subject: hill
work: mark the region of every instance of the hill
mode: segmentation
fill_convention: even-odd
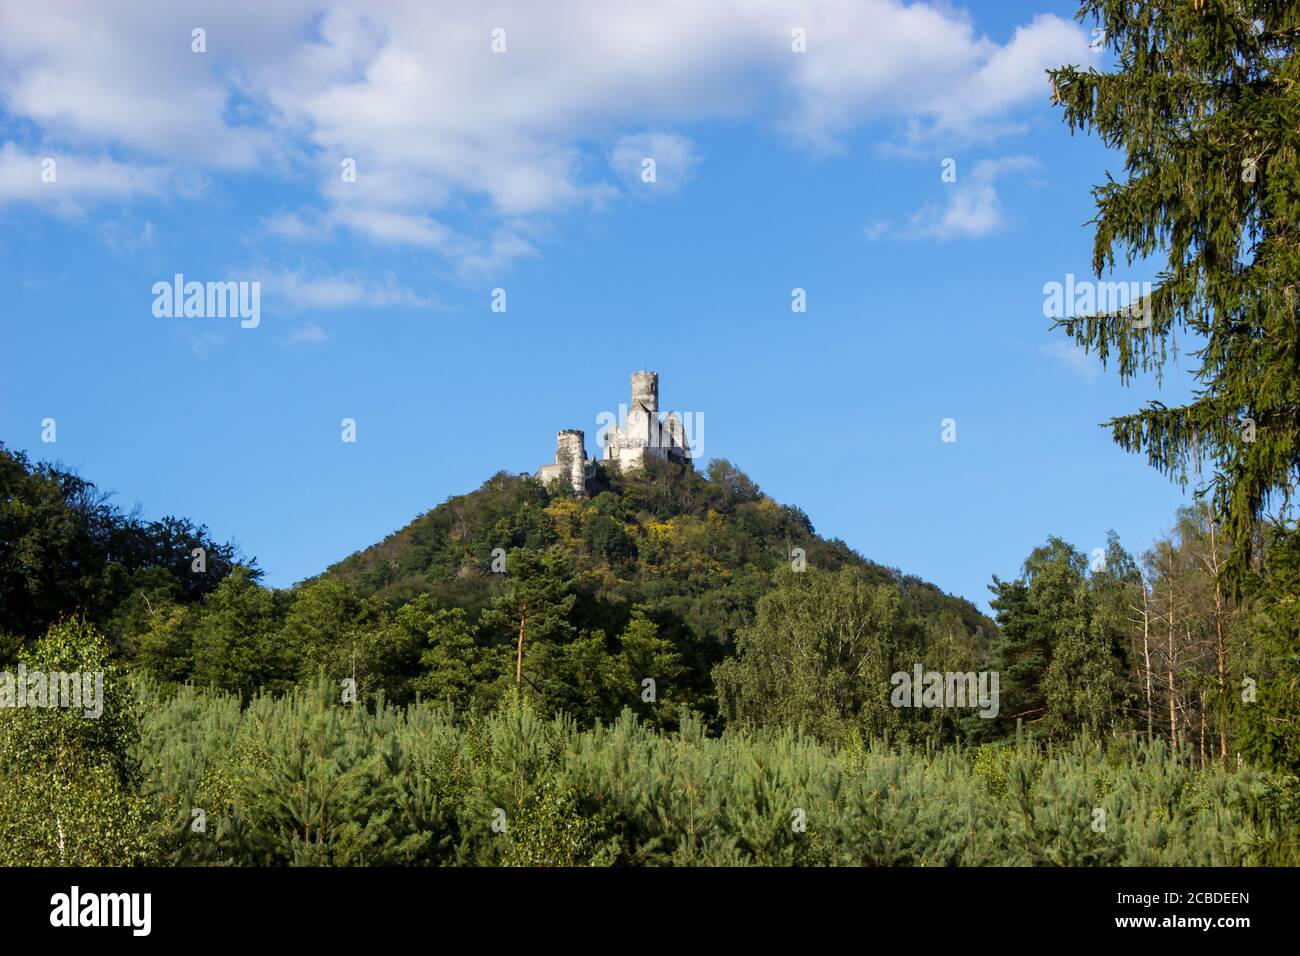
[[[777,503],[726,460],[714,460],[705,475],[679,463],[652,460],[632,474],[599,472],[590,496],[578,497],[560,481],[546,487],[530,476],[498,473],[470,494],[455,496],[388,537],[288,590],[263,587],[256,566],[185,518],[148,523],[115,510],[91,482],[0,449],[0,538],[14,545],[0,550],[0,605],[8,623],[0,629],[0,658],[9,663],[56,621],[73,616],[103,633],[111,655],[170,687],[189,682],[251,697],[260,692],[283,692],[321,675],[352,684],[358,700],[405,703],[423,695],[462,707],[488,711],[519,686],[545,711],[564,711],[585,724],[616,719],[626,705],[663,724],[675,723],[681,706],[696,711],[719,730],[727,714],[754,714],[755,694],[821,701],[814,673],[775,673],[729,668],[746,636],[781,631],[805,642],[829,641],[825,652],[859,695],[876,686],[860,669],[865,660],[986,662],[998,628],[969,602],[859,555],[841,541],[821,538],[801,509]],[[780,624],[789,598],[809,611],[798,623]],[[718,674],[735,699],[732,706],[719,699]],[[756,630],[765,600],[771,605],[766,625]],[[648,677],[657,690],[641,697]],[[868,632],[871,648],[855,643]]]
[[[604,490],[590,498],[576,498],[555,481],[548,489],[528,475],[495,474],[474,492],[450,498],[379,542],[331,566],[321,577],[342,582],[395,608],[424,593],[442,605],[464,608],[473,616],[487,608],[500,590],[503,576],[492,571],[494,549],[561,550],[570,564],[579,598],[574,625],[615,632],[625,625],[634,605],[645,606],[662,626],[687,632],[702,645],[728,645],[738,629],[752,622],[756,601],[770,586],[777,568],[788,568],[800,548],[807,567],[831,571],[852,567],[870,584],[896,586],[909,613],[962,630],[969,639],[984,647],[997,627],[968,600],[948,594],[929,582],[868,560],[840,540],[820,537],[802,509],[774,501],[742,472],[724,459],[714,459],[705,474],[674,464],[650,459],[642,472],[604,474]]]

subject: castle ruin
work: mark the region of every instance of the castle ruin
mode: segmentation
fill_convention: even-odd
[[[631,403],[618,424],[610,423],[603,436],[604,453],[600,460],[586,458],[584,431],[568,428],[558,432],[555,462],[541,467],[536,476],[544,485],[560,477],[569,481],[577,494],[588,494],[597,482],[597,465],[616,466],[624,472],[639,469],[647,456],[691,466],[692,455],[680,417],[673,411],[660,419],[658,395],[658,373],[651,371],[638,371],[631,374]]]

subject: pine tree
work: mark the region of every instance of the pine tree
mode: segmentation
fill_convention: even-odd
[[[1071,129],[1094,130],[1107,146],[1125,150],[1125,178],[1094,189],[1098,213],[1092,266],[1098,276],[1113,266],[1117,249],[1131,262],[1165,251],[1168,261],[1157,286],[1136,310],[1070,317],[1057,324],[1104,363],[1114,360],[1123,383],[1143,372],[1161,373],[1180,333],[1190,333],[1198,359],[1196,396],[1184,406],[1170,407],[1157,403],[1107,422],[1121,448],[1145,453],[1150,464],[1183,483],[1207,456],[1216,466],[1208,488],[1233,544],[1234,581],[1248,564],[1254,521],[1275,500],[1288,501],[1300,470],[1300,333],[1297,318],[1300,259],[1300,65],[1300,4],[1286,0],[1084,0],[1078,18],[1096,21],[1118,62],[1109,73],[1072,66],[1050,71],[1053,95]]]
[[[676,692],[678,683],[687,671],[670,639],[660,636],[660,628],[646,614],[644,608],[636,608],[619,639],[618,670],[614,698],[625,706],[629,706],[642,717],[660,726],[670,723],[680,703],[680,696]],[[654,681],[654,700],[649,699],[644,681],[648,678]]]
[[[1040,720],[1045,709],[1045,699],[1039,688],[1050,658],[1050,647],[1043,633],[1036,627],[1029,599],[1029,586],[1023,577],[1005,581],[994,575],[989,588],[994,595],[989,602],[999,626],[991,653],[992,668],[1000,674],[1000,693],[1004,700],[998,720],[1004,730],[1013,729],[1017,720]]]
[[[473,699],[476,685],[488,677],[491,660],[476,647],[473,632],[462,608],[444,609],[436,607],[427,596],[421,596],[398,610],[392,628],[410,636],[411,641],[422,648],[420,659],[424,671],[413,681],[414,689],[432,700],[449,702],[458,710],[467,708]]]
[[[522,684],[525,641],[563,641],[572,637],[574,629],[567,619],[577,598],[571,591],[565,556],[562,550],[553,548],[541,553],[518,547],[507,555],[507,586],[504,594],[499,597],[483,618],[484,624],[513,634],[517,640],[515,678],[516,685]]]
[[[1268,548],[1264,573],[1258,582],[1251,622],[1263,652],[1258,668],[1251,667],[1245,675],[1245,686],[1233,687],[1240,700],[1237,704],[1239,746],[1244,754],[1263,766],[1300,776],[1300,532],[1275,534]]]

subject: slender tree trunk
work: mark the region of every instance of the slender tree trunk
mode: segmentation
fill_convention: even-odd
[[[1145,673],[1145,685],[1147,728],[1148,742],[1153,738],[1153,723],[1154,719],[1153,696],[1153,681],[1149,635],[1150,623],[1149,595],[1144,580],[1142,584],[1143,602],[1143,649]]]
[[[1200,723],[1199,744],[1200,766],[1204,767],[1206,763],[1206,724],[1205,701],[1205,692],[1203,688],[1200,692]]]
[[[63,742],[63,731],[62,726],[59,731],[59,736],[56,748],[56,757],[53,775],[55,784],[51,787],[51,793],[58,793],[58,783],[63,775],[62,758],[64,753]],[[64,833],[62,825],[61,812],[55,812],[58,843],[59,861],[60,866],[65,865],[65,846]]]
[[[517,651],[517,659],[516,682],[517,686],[520,686],[522,675],[522,654],[525,631],[525,624],[526,618],[527,606],[525,603],[521,609],[521,613]]]
[[[1172,580],[1173,562],[1171,553],[1170,560],[1170,579],[1167,583],[1168,591],[1167,645],[1166,652],[1166,669],[1169,698],[1170,734],[1171,746],[1175,747],[1179,745],[1177,712],[1176,707],[1177,697],[1175,681],[1175,669],[1176,657],[1174,592]]]
[[[1219,580],[1220,563],[1217,548],[1217,530],[1215,524],[1211,519],[1210,524],[1211,558],[1215,575],[1215,615],[1217,672],[1219,689],[1217,713],[1219,730],[1220,757],[1226,764],[1228,748],[1223,708],[1226,701],[1226,646],[1225,623],[1226,612],[1224,595]]]
[[[1216,579],[1216,650],[1219,692],[1218,699],[1219,705],[1218,709],[1219,743],[1220,757],[1226,763],[1228,755],[1228,747],[1223,707],[1226,700],[1226,647],[1222,591]]]

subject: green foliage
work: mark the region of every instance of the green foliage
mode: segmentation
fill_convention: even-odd
[[[700,720],[685,715],[676,732],[657,732],[627,712],[611,725],[581,731],[570,718],[545,719],[528,700],[509,701],[492,715],[456,720],[446,709],[426,704],[368,709],[340,704],[336,689],[327,685],[279,699],[260,697],[242,712],[232,697],[186,689],[169,699],[149,698],[140,750],[145,784],[165,862],[197,864],[738,865],[1293,865],[1300,860],[1293,782],[1249,768],[1196,767],[1158,742],[1101,747],[1085,739],[1047,750],[1026,740],[993,748],[830,747],[788,730],[708,737]],[[205,833],[189,827],[192,807],[207,809]],[[1105,830],[1094,829],[1097,808],[1105,810]]]
[[[769,726],[797,727],[826,740],[843,739],[852,727],[871,737],[897,724],[898,712],[889,706],[890,675],[901,668],[910,672],[921,651],[920,630],[903,610],[897,590],[886,586],[873,588],[849,568],[832,575],[813,568],[801,573],[787,572],[777,577],[776,586],[759,601],[756,622],[737,636],[737,655],[720,665],[715,673],[722,710],[729,723],[744,727]]]
[[[86,481],[0,451],[0,478],[9,497],[0,500],[0,535],[13,549],[0,549],[0,596],[19,624],[0,642],[0,656],[17,655],[28,623],[87,606],[104,620],[115,655],[169,692],[188,682],[235,693],[246,701],[317,679],[355,681],[359,701],[408,703],[421,694],[463,709],[490,709],[511,689],[522,631],[522,689],[547,713],[567,712],[585,724],[614,720],[625,707],[661,727],[674,726],[679,706],[701,714],[718,730],[712,670],[733,651],[736,633],[753,624],[758,602],[799,546],[811,568],[832,572],[848,567],[869,586],[891,586],[907,614],[918,618],[936,642],[962,649],[987,643],[994,625],[968,602],[863,559],[840,542],[819,539],[803,511],[775,503],[733,464],[715,459],[707,474],[651,459],[639,473],[606,475],[605,489],[591,498],[549,493],[531,478],[499,473],[470,495],[452,498],[376,546],[287,591],[262,588],[256,568],[235,564],[233,548],[215,545],[189,523],[171,518],[148,526],[116,514]],[[190,546],[207,547],[207,571],[190,570]],[[654,680],[657,703],[641,699],[645,680]],[[494,559],[507,552],[506,574]]]
[[[1000,631],[992,647],[993,669],[999,672],[1002,702],[997,726],[1009,733],[1019,718],[1034,724],[1039,735],[1063,738],[1085,731],[1097,735],[1124,721],[1129,667],[1124,606],[1135,572],[1133,562],[1112,534],[1104,570],[1089,575],[1086,557],[1056,536],[1030,554],[1019,578],[1006,582],[995,577],[990,589]]]
[[[6,630],[30,642],[41,636],[52,623],[67,615],[78,615],[106,632],[114,646],[146,606],[145,595],[191,604],[212,591],[240,560],[234,544],[219,544],[210,538],[207,528],[182,518],[166,517],[150,523],[120,512],[93,483],[51,464],[31,464],[23,453],[9,451],[0,442],[0,601]],[[195,572],[191,555],[194,548],[205,549],[205,569]],[[248,561],[251,576],[261,576],[253,561]]]
[[[619,650],[613,676],[614,689],[613,703],[619,711],[628,707],[642,719],[662,728],[675,724],[675,712],[682,707],[690,709],[696,700],[682,684],[687,674],[687,668],[674,644],[660,634],[660,629],[642,608],[635,608],[631,619],[619,638]],[[654,700],[647,700],[646,679],[654,681]]]
[[[636,545],[624,529],[621,523],[604,514],[594,513],[585,520],[583,530],[584,540],[591,555],[609,565],[617,565],[634,559],[636,555]]]
[[[292,650],[279,639],[279,630],[284,619],[285,601],[277,593],[260,587],[248,570],[238,568],[204,601],[200,625],[196,630],[193,647],[194,663],[193,677],[197,683],[231,691],[248,699],[261,689],[283,690],[292,684],[296,668]]]
[[[379,543],[333,566],[325,575],[353,586],[360,596],[376,595],[392,610],[418,594],[427,594],[442,607],[461,607],[476,626],[483,611],[495,604],[510,580],[492,572],[492,551],[520,549],[540,554],[562,549],[576,599],[570,621],[576,631],[618,633],[626,626],[633,606],[640,605],[673,639],[691,671],[696,694],[708,693],[709,673],[739,629],[752,622],[756,604],[778,570],[789,567],[791,547],[804,548],[809,566],[832,571],[847,566],[859,569],[871,584],[894,584],[910,612],[928,618],[949,610],[971,635],[991,636],[995,626],[969,602],[946,595],[932,585],[869,562],[840,542],[820,539],[801,510],[775,503],[731,463],[715,458],[706,474],[651,459],[641,473],[610,475],[610,488],[589,499],[575,499],[570,492],[552,496],[530,477],[498,474],[472,494],[454,497]],[[496,639],[505,640],[503,628],[497,627]]]
[[[102,690],[93,709],[83,696],[81,707],[13,707],[11,700],[0,712],[0,865],[114,866],[147,862],[154,852],[147,821],[148,808],[140,793],[138,708],[120,669],[109,662],[109,649],[104,637],[82,622],[66,620],[55,625],[20,658],[27,674],[61,672],[79,677],[102,675]]]
[[[1278,532],[1273,535],[1266,554],[1265,572],[1255,583],[1252,630],[1259,635],[1261,654],[1256,666],[1248,668],[1245,675],[1254,681],[1255,701],[1236,704],[1239,747],[1243,753],[1263,766],[1300,777],[1300,532]],[[1244,688],[1237,686],[1238,700]]]
[[[187,607],[163,602],[136,626],[140,628],[131,634],[128,646],[138,668],[155,679],[169,684],[183,681],[193,672],[193,647],[196,615]]]
[[[1215,463],[1210,481],[1215,506],[1233,543],[1233,568],[1238,576],[1247,569],[1257,520],[1270,500],[1289,501],[1300,470],[1300,377],[1296,373],[1300,334],[1294,290],[1300,278],[1300,190],[1300,101],[1294,91],[1300,76],[1300,6],[1275,0],[1083,0],[1078,18],[1096,21],[1117,61],[1108,73],[1071,66],[1051,71],[1054,95],[1070,128],[1095,131],[1104,144],[1125,153],[1124,177],[1093,189],[1098,212],[1093,261],[1097,276],[1113,266],[1116,250],[1130,262],[1163,253],[1168,257],[1156,288],[1143,303],[1144,323],[1122,312],[1073,317],[1059,323],[1080,346],[1117,365],[1122,382],[1146,372],[1161,373],[1180,336],[1195,343],[1196,396],[1186,405],[1169,408],[1158,402],[1108,422],[1116,442],[1127,450],[1144,452],[1153,466],[1186,482],[1189,470],[1207,457]]]
[[[447,703],[457,710],[486,709],[503,693],[509,658],[506,647],[480,648],[463,610],[458,608],[449,610],[438,608],[425,596],[406,604],[397,612],[392,628],[410,636],[409,640],[422,649],[420,658],[422,672],[413,682],[414,691],[432,700]]]

